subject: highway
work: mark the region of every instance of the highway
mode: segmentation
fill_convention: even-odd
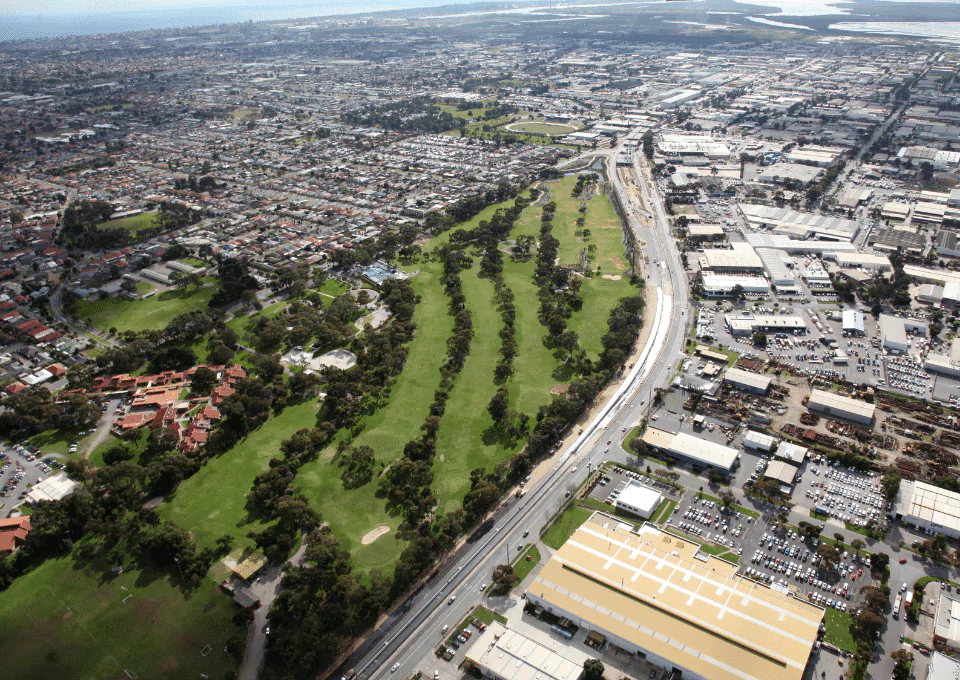
[[[446,560],[439,575],[408,599],[361,647],[343,667],[355,669],[363,678],[391,678],[391,665],[398,663],[397,677],[405,677],[419,669],[441,639],[443,625],[456,626],[481,600],[480,586],[490,582],[494,566],[515,558],[519,548],[533,539],[524,537],[525,531],[535,537],[563,503],[567,495],[583,481],[592,467],[602,461],[607,441],[617,439],[644,416],[654,388],[667,385],[683,347],[689,320],[687,286],[659,192],[646,167],[638,159],[633,168],[625,168],[626,182],[618,175],[625,170],[613,167],[614,152],[601,153],[608,159],[608,175],[625,208],[628,227],[633,230],[648,260],[646,285],[656,293],[656,306],[645,311],[646,324],[652,329],[639,357],[619,387],[575,442],[559,456],[553,468],[528,488],[528,493],[521,499],[508,501],[495,515],[493,529],[473,544],[468,544]]]

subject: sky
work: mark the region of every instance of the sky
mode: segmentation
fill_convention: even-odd
[[[329,13],[343,14],[348,13],[351,9],[360,12],[373,3],[347,0],[282,0],[271,2],[260,0],[149,0],[145,2],[141,0],[0,0],[0,15],[83,14],[152,10],[183,10],[193,7],[206,9],[220,7],[240,6],[254,7],[261,4],[264,8],[293,7],[304,5],[318,6],[323,5],[330,8]],[[420,4],[412,0],[379,0],[376,4],[380,8],[390,7],[405,8],[414,7]],[[445,4],[462,4],[470,0],[446,0]],[[422,3],[426,5],[436,5],[436,1]]]

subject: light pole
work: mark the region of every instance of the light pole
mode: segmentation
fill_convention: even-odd
[[[178,567],[178,570],[181,576],[181,579],[185,579],[183,574],[181,566],[180,568],[179,560],[178,558],[174,558],[174,560]]]

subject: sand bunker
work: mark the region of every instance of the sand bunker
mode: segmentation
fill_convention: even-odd
[[[609,280],[618,281],[622,279],[623,278],[619,275],[615,275],[605,274],[601,276],[603,277],[601,278]]]
[[[386,525],[382,525],[368,532],[362,537],[361,542],[363,545],[367,545],[371,544],[383,535],[390,533],[390,527]]]

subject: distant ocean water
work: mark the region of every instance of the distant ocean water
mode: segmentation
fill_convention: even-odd
[[[469,3],[477,0],[354,0],[298,3],[252,4],[241,2],[201,5],[194,7],[175,6],[163,8],[154,7],[125,11],[66,13],[33,13],[29,9],[8,13],[2,7],[4,3],[0,2],[0,41],[92,34],[188,27],[245,22],[293,19],[306,17],[357,14],[368,12],[434,7]]]

